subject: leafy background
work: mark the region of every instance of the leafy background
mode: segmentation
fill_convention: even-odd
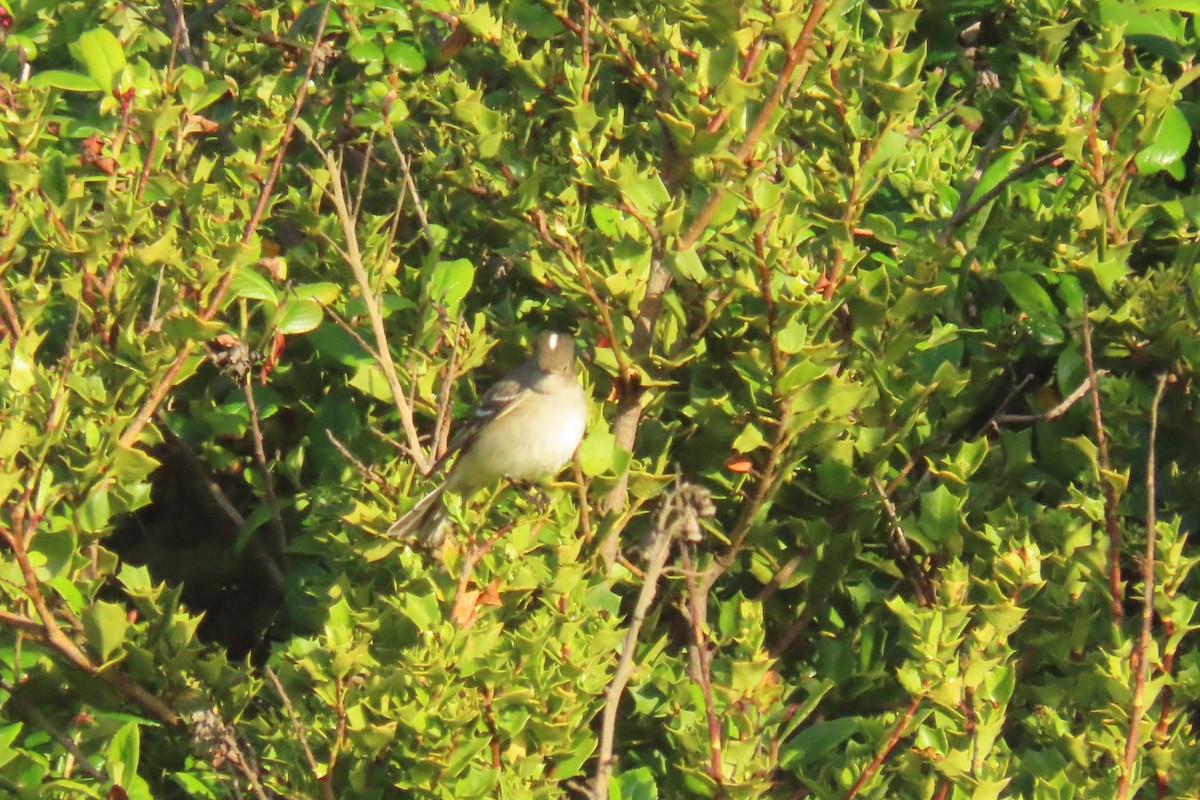
[[[11,797],[661,797],[1062,798],[1200,797],[1195,549],[1200,494],[1194,375],[1198,365],[1196,3],[1038,0],[927,2],[466,2],[12,2],[0,13],[0,153],[6,202],[0,209],[0,784]],[[502,487],[452,509],[459,530],[440,553],[421,553],[381,533],[434,480],[424,475],[475,398],[549,325],[579,338],[590,425],[575,462],[541,505]]]

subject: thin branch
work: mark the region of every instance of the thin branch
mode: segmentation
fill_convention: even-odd
[[[697,588],[690,552],[692,545],[685,542],[681,548],[682,565],[688,592],[687,600],[689,607],[690,630],[696,655],[694,680],[699,684],[704,701],[710,752],[709,775],[719,787],[724,784],[722,761],[722,727],[717,717],[713,694],[710,655],[708,651],[708,638],[704,630],[703,621],[706,617],[707,592]]]
[[[1014,108],[992,133],[988,140],[980,150],[974,170],[960,190],[958,204],[947,223],[938,241],[944,246],[948,242],[954,231],[967,218],[966,209],[975,188],[984,173],[993,153],[998,147],[1005,130],[1020,116],[1021,108]]]
[[[326,800],[335,800],[335,795],[329,781],[321,777],[321,771],[311,750],[308,743],[304,726],[300,721],[290,699],[275,672],[269,667],[265,667],[263,671],[283,703],[295,733],[300,743],[303,754]],[[326,778],[331,778],[332,774],[326,774]]]
[[[13,703],[23,713],[30,717],[34,723],[52,737],[67,751],[83,771],[92,779],[102,783],[108,783],[109,777],[92,765],[74,741],[55,725],[36,706],[17,693],[14,686],[0,677],[0,688],[9,694],[9,702]]]
[[[843,800],[852,800],[860,791],[879,769],[903,736],[905,730],[911,722],[922,701],[923,697],[919,696],[912,699],[910,704],[895,726],[888,740],[860,775],[845,796]]]
[[[993,425],[1035,423],[1055,420],[1064,415],[1067,411],[1092,390],[1094,377],[1090,374],[1074,391],[1058,404],[1052,408],[1039,414],[998,414],[993,421]],[[1109,373],[1104,369],[1095,371],[1095,378],[1101,377]]]
[[[1082,330],[1085,360],[1091,391],[1092,412],[1100,472],[1099,478],[1105,497],[1105,523],[1109,541],[1109,572],[1111,617],[1118,622],[1123,616],[1120,557],[1121,543],[1116,492],[1106,473],[1111,472],[1107,438],[1104,431],[1100,397],[1093,351],[1092,332],[1089,316],[1089,305],[1085,295],[1083,311]]]
[[[747,165],[760,139],[774,115],[798,67],[806,61],[816,27],[827,9],[827,0],[813,0],[804,27],[788,50],[784,65],[776,79],[771,95],[762,105],[735,155],[736,162],[743,166]],[[697,242],[707,228],[727,190],[723,182],[714,188],[696,217],[676,243],[676,250],[687,250]],[[728,176],[724,173],[722,179]]]
[[[399,381],[391,354],[378,298],[372,289],[361,255],[355,223],[346,200],[342,184],[343,180],[341,167],[332,154],[318,146],[316,141],[312,142],[322,157],[331,176],[329,195],[333,203],[345,237],[347,261],[356,279],[371,323],[376,343],[377,362],[384,372],[405,432],[414,462],[422,474],[428,474],[432,465],[420,444],[420,438],[415,425],[412,407]]]
[[[956,230],[967,220],[992,201],[1010,184],[1041,168],[1062,158],[1061,151],[1051,151],[1013,169],[963,210],[959,216],[958,209],[945,228],[939,240],[944,246]]]
[[[607,689],[601,725],[597,769],[592,782],[592,799],[599,800],[608,797],[608,779],[613,767],[613,750],[618,709],[624,691],[635,669],[635,657],[639,634],[649,609],[656,596],[658,581],[667,560],[678,527],[670,523],[674,506],[669,496],[658,513],[647,550],[647,565],[643,581],[622,646],[620,657]]]
[[[652,94],[657,94],[658,88],[658,83],[625,46],[602,16],[592,13],[589,0],[581,0],[581,4],[584,8],[586,14],[596,21],[606,36],[617,49],[619,53],[640,83]]]
[[[411,166],[409,160],[401,148],[393,130],[389,128],[389,136],[401,168],[405,186],[414,203],[414,209],[421,225],[423,234],[431,253],[436,257],[440,251],[429,223],[424,204],[421,198],[411,173]]]
[[[287,533],[282,521],[279,502],[274,489],[272,472],[266,457],[264,443],[260,425],[258,408],[254,397],[250,374],[248,371],[242,381],[244,395],[248,408],[255,459],[261,472],[266,496],[271,513],[271,521],[276,537],[276,545],[281,555],[287,549]]]
[[[1149,669],[1149,652],[1154,611],[1156,546],[1156,491],[1157,485],[1156,444],[1160,405],[1168,378],[1166,373],[1158,375],[1155,392],[1150,411],[1150,424],[1145,486],[1146,498],[1145,526],[1146,530],[1146,548],[1142,567],[1143,577],[1143,606],[1139,639],[1131,655],[1131,661],[1137,665],[1131,704],[1128,732],[1124,750],[1123,768],[1118,783],[1116,800],[1125,800],[1128,796],[1141,739],[1139,728],[1145,712],[1145,686]]]
[[[203,462],[187,443],[173,434],[164,426],[167,438],[192,471],[195,478],[206,490],[215,504],[237,528],[242,529],[245,525],[245,519],[222,489]],[[255,556],[262,564],[276,589],[282,594],[286,579],[279,565],[257,537],[250,537],[249,545]]]
[[[901,570],[912,587],[920,605],[927,607],[933,604],[936,598],[934,587],[928,576],[916,561],[908,544],[907,539],[900,524],[896,508],[879,479],[873,475],[871,479],[872,485],[882,502],[889,522],[889,530],[892,542],[897,552]]]
[[[345,445],[335,437],[332,431],[326,427],[325,433],[332,446],[355,467],[361,478],[366,482],[372,483],[386,490],[390,490],[390,485],[380,474],[353,455]]]

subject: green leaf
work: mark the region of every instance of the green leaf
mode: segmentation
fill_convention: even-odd
[[[920,529],[933,543],[944,543],[957,534],[959,527],[959,512],[961,500],[949,491],[945,485],[940,485],[935,490],[921,493],[920,518]]]
[[[313,330],[320,324],[323,318],[323,308],[316,300],[301,299],[288,301],[281,309],[277,323],[278,330],[285,335],[303,334]]]
[[[1154,140],[1145,146],[1135,157],[1136,166],[1141,174],[1149,175],[1161,171],[1172,172],[1173,177],[1182,178],[1182,174],[1174,175],[1172,168],[1181,166],[1181,161],[1192,140],[1192,131],[1185,115],[1177,106],[1172,106],[1165,114]]]
[[[85,610],[82,616],[88,641],[100,656],[102,661],[107,662],[111,654],[124,643],[129,626],[126,610],[123,606],[102,600],[98,600]]]
[[[540,3],[527,0],[518,0],[510,7],[509,16],[512,22],[519,28],[523,30],[532,38],[548,38],[560,33],[564,30],[562,22],[551,13],[545,6]]]
[[[1057,310],[1053,300],[1049,294],[1035,278],[1023,272],[1011,271],[1001,273],[999,277],[1009,294],[1020,309],[1032,317],[1051,318],[1057,318]]]
[[[118,447],[113,466],[114,474],[124,482],[133,483],[143,480],[159,466],[160,462],[148,454],[136,448]]]
[[[472,287],[476,271],[474,264],[466,258],[449,261],[440,261],[434,266],[429,283],[429,294],[432,299],[445,305],[448,309],[455,310]]]
[[[78,521],[81,529],[87,533],[97,533],[103,531],[108,524],[111,514],[108,488],[106,484],[100,484],[90,492],[78,509]]]
[[[106,29],[99,28],[81,34],[76,44],[76,54],[85,67],[89,75],[102,90],[109,91],[114,88],[116,78],[126,65],[126,61],[120,42],[114,34]]]
[[[278,302],[278,295],[269,280],[251,268],[243,268],[237,272],[231,281],[228,296],[230,300],[245,298]]]
[[[88,76],[73,72],[61,70],[48,70],[36,74],[29,79],[28,84],[36,88],[51,88],[74,92],[90,92],[103,91],[103,87],[92,78]]]
[[[385,52],[388,62],[401,71],[417,74],[424,72],[426,65],[426,60],[422,52],[412,44],[402,41],[397,41],[388,46]]]
[[[580,445],[579,455],[581,468],[584,474],[590,477],[594,477],[605,473],[612,466],[616,441],[615,437],[604,424],[596,424],[588,434]]]
[[[335,302],[340,295],[341,287],[337,284],[330,282],[314,282],[316,283],[305,284],[295,287],[294,292],[295,297],[301,299],[311,299],[323,305],[329,305]]]
[[[817,723],[797,733],[789,742],[780,760],[781,766],[789,768],[799,767],[817,760],[859,731],[861,724],[859,720],[852,718],[840,718]]]
[[[625,771],[610,778],[609,798],[623,800],[655,800],[659,797],[655,775],[646,767],[639,767],[632,770]]]
[[[109,741],[106,753],[108,772],[114,783],[119,786],[127,786],[132,784],[137,773],[140,756],[140,726],[134,722],[130,722],[118,729]]]

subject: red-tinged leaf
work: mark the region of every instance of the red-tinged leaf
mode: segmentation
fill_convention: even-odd
[[[725,464],[726,469],[732,472],[742,474],[749,473],[753,467],[752,461],[748,457],[739,454],[735,454],[726,459]]]

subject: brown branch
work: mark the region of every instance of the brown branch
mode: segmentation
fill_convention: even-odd
[[[1095,376],[1090,375],[1067,397],[1051,409],[1038,414],[998,414],[992,421],[993,425],[1010,424],[1036,423],[1054,420],[1064,415],[1067,411],[1092,390],[1094,378],[1099,378],[1109,373],[1104,369],[1095,371]]]
[[[844,796],[844,800],[852,800],[875,774],[898,743],[903,734],[905,729],[911,722],[922,701],[922,697],[918,696],[912,699],[908,707],[895,726],[888,740],[860,775],[848,792]]]
[[[255,459],[262,475],[265,494],[271,513],[271,521],[276,539],[276,546],[281,556],[287,549],[287,533],[282,521],[279,503],[273,484],[273,476],[265,452],[263,437],[259,421],[259,414],[253,391],[250,372],[247,372],[243,379],[243,391],[247,406],[251,429],[253,447]]]
[[[21,334],[21,325],[10,297],[1,283],[0,285],[0,309],[3,313],[0,319],[8,328],[14,347]]]
[[[164,426],[167,439],[173,443],[176,452],[180,454],[192,471],[195,478],[206,490],[216,505],[234,525],[241,529],[246,525],[245,519],[225,493],[200,458],[187,443],[173,434]],[[250,537],[249,545],[255,556],[262,564],[276,589],[282,594],[284,589],[286,578],[279,565],[257,537]]]
[[[1145,711],[1145,686],[1149,669],[1149,650],[1154,610],[1156,543],[1156,441],[1160,405],[1168,378],[1165,373],[1158,376],[1150,413],[1150,424],[1145,486],[1146,498],[1146,548],[1142,567],[1143,577],[1143,605],[1139,639],[1130,656],[1131,663],[1136,665],[1135,683],[1133,688],[1128,732],[1124,750],[1123,768],[1117,785],[1117,800],[1125,800],[1128,796],[1141,738],[1139,730]]]
[[[331,4],[326,1],[319,21],[316,35],[310,51],[304,77],[301,82],[275,158],[266,181],[262,185],[257,203],[243,230],[241,242],[248,242],[253,235],[266,208],[296,126],[296,122],[303,106],[319,56]],[[174,381],[194,351],[197,343],[189,341],[183,345],[173,361],[153,388],[129,425],[120,437],[119,443],[125,447],[132,447],[171,389]],[[208,322],[216,315],[237,271],[229,270],[214,290],[208,303],[198,316],[201,321]]]
[[[0,677],[0,688],[9,694],[8,701],[14,704],[23,713],[30,717],[34,723],[48,734],[66,750],[82,770],[92,779],[101,783],[109,783],[109,777],[94,767],[72,739],[49,720],[38,707],[17,693],[16,687]]]
[[[362,258],[354,219],[351,215],[342,186],[343,178],[340,165],[331,153],[321,148],[313,141],[331,176],[329,196],[333,203],[345,237],[347,262],[351,269],[361,292],[376,342],[377,362],[383,371],[393,397],[415,464],[424,475],[429,473],[432,463],[421,447],[420,438],[415,425],[412,407],[399,381],[389,347],[378,297],[372,289]]]
[[[967,220],[992,201],[1010,184],[1046,165],[1055,162],[1063,157],[1060,151],[1051,151],[1013,169],[962,211],[961,218],[952,217],[939,240],[943,245],[948,243],[950,236]]]
[[[658,83],[641,64],[633,54],[629,51],[602,17],[594,14],[591,10],[589,0],[581,0],[581,5],[585,8],[585,13],[595,20],[607,37],[617,49],[622,58],[638,80],[653,94],[658,94]]]
[[[1104,431],[1100,397],[1093,351],[1092,332],[1089,317],[1089,305],[1085,295],[1084,300],[1082,328],[1085,361],[1091,390],[1092,415],[1098,451],[1099,475],[1105,498],[1105,523],[1109,541],[1109,573],[1111,614],[1114,621],[1118,621],[1123,617],[1120,557],[1121,543],[1116,492],[1106,474],[1111,471],[1107,438]]]
[[[784,65],[776,79],[771,95],[759,110],[735,156],[736,162],[742,166],[746,166],[767,126],[774,115],[788,87],[797,68],[806,61],[815,29],[827,8],[827,0],[814,0],[811,7],[803,29],[789,48]],[[729,174],[726,170],[721,176],[722,182],[710,194],[701,210],[681,237],[677,240],[676,249],[686,250],[695,244],[706,229],[727,190],[724,180]]]
[[[959,201],[939,238],[939,243],[945,247],[956,228],[970,216],[965,211],[975,188],[984,173],[993,153],[999,145],[1004,132],[1019,116],[1021,110],[1017,108],[1012,110],[994,131],[980,150],[974,170],[960,190]]]
[[[263,671],[283,703],[294,731],[300,743],[303,755],[320,787],[325,800],[335,800],[335,794],[330,784],[332,773],[327,773],[325,778],[321,778],[321,771],[309,746],[305,730],[298,717],[291,701],[275,672],[269,667],[265,667]]]
[[[359,474],[360,478],[366,482],[372,483],[385,490],[390,490],[390,484],[376,471],[354,456],[342,442],[336,438],[331,430],[326,428],[325,433],[332,446],[348,461],[355,467]]]
[[[871,481],[874,489],[882,501],[889,523],[889,530],[902,572],[909,583],[920,605],[924,607],[930,607],[936,599],[936,592],[929,577],[916,561],[908,544],[907,539],[899,522],[897,511],[888,494],[877,477],[872,476]]]
[[[647,565],[641,589],[629,622],[617,665],[606,691],[598,750],[597,769],[592,781],[591,795],[594,800],[601,800],[608,797],[608,779],[613,767],[613,750],[618,709],[624,691],[635,670],[635,657],[639,634],[649,609],[656,596],[658,581],[678,532],[678,525],[672,522],[672,516],[675,512],[674,498],[678,496],[683,485],[680,481],[664,500],[651,531],[647,554]]]
[[[709,742],[710,763],[709,775],[718,786],[724,785],[722,761],[722,727],[717,717],[713,694],[710,655],[708,651],[708,638],[704,630],[704,621],[706,617],[707,591],[701,591],[696,584],[690,552],[692,545],[686,542],[681,547],[682,565],[688,592],[687,600],[689,608],[690,631],[696,655],[694,677],[700,687],[704,700]]]

